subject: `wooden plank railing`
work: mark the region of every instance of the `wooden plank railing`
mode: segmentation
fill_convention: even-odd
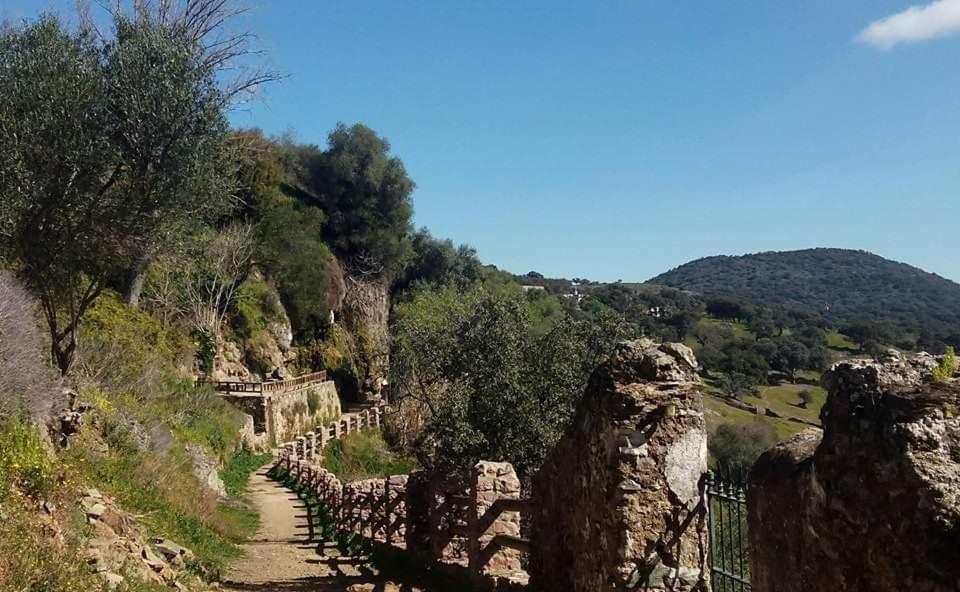
[[[324,370],[292,378],[281,380],[273,380],[261,382],[231,381],[209,381],[199,380],[198,384],[207,384],[213,387],[217,392],[244,394],[249,393],[258,394],[291,391],[307,387],[327,380],[327,374]]]

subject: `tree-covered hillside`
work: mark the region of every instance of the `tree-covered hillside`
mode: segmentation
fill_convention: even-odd
[[[801,307],[820,314],[838,324],[866,321],[885,321],[919,330],[931,328],[942,334],[945,329],[960,331],[960,284],[903,263],[894,262],[864,251],[821,248],[786,252],[771,252],[740,256],[715,256],[696,260],[653,278],[650,282],[693,291],[712,297],[725,297],[762,304]]]

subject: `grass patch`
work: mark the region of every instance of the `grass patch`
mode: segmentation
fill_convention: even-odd
[[[324,467],[343,480],[352,480],[387,477],[393,475],[409,473],[417,468],[415,461],[390,449],[379,431],[354,432],[341,439],[331,441],[324,449]]]
[[[858,353],[859,349],[856,343],[855,343],[846,336],[836,331],[832,331],[826,335],[826,344],[828,348],[837,351],[847,353]]]
[[[272,457],[267,453],[258,453],[244,447],[231,457],[220,474],[228,494],[232,497],[238,497],[245,493],[251,475],[258,469],[264,466]]]
[[[723,402],[714,397],[708,396],[704,398],[705,404],[705,419],[709,433],[714,434],[719,426],[725,424],[738,424],[759,421],[767,423],[774,429],[778,443],[810,427],[804,424],[789,421],[784,419],[759,416],[745,410],[734,407]],[[752,404],[760,403],[756,398],[748,397],[746,401]]]
[[[821,387],[798,384],[781,384],[776,386],[759,387],[760,397],[746,396],[745,401],[757,406],[769,409],[785,417],[793,416],[812,422],[819,423],[819,414],[828,393]],[[805,408],[799,405],[800,395],[802,391],[810,391],[811,399]]]
[[[69,461],[80,468],[87,482],[115,497],[123,508],[143,516],[140,520],[150,534],[171,539],[193,551],[204,570],[221,570],[238,552],[235,544],[243,540],[256,527],[255,518],[240,510],[219,503],[215,495],[202,487],[193,476],[190,461],[177,453],[162,457],[148,453],[131,454],[124,451],[97,452],[88,447],[75,445],[69,453]]]
[[[744,323],[725,320],[708,316],[704,316],[700,322],[708,325],[727,326],[733,328],[734,336],[741,339],[748,339],[752,340],[756,338],[754,334]]]

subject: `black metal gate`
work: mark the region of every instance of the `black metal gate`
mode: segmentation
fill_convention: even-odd
[[[716,592],[741,592],[752,591],[750,576],[750,564],[746,498],[746,476],[744,472],[722,468],[708,474],[707,488],[709,503],[709,518],[710,536],[709,555],[712,589]]]

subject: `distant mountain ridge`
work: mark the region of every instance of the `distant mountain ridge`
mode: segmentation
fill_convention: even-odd
[[[762,304],[794,306],[817,312],[834,321],[883,320],[918,327],[952,325],[960,329],[960,284],[910,265],[889,260],[865,251],[830,248],[817,248],[797,251],[768,252],[738,256],[712,256],[692,261],[653,278],[648,282],[697,292],[709,297],[728,297]]]

